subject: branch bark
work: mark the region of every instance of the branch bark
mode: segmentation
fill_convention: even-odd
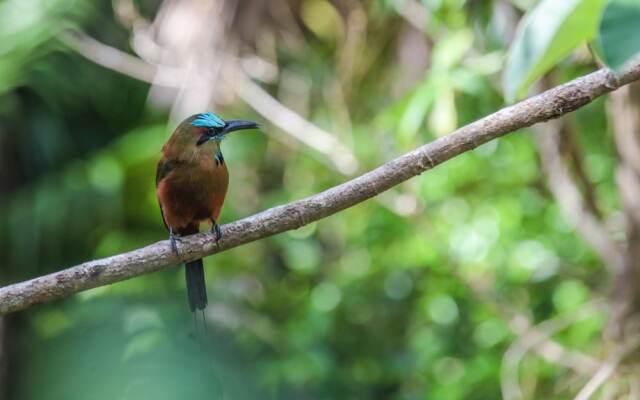
[[[181,240],[180,256],[173,254],[168,241],[161,241],[133,251],[102,259],[88,262],[54,273],[23,282],[0,288],[0,314],[25,309],[34,304],[47,302],[66,297],[81,291],[121,281],[187,261],[207,256],[279,233],[299,227],[326,217],[375,196],[412,177],[420,174],[454,157],[513,131],[569,113],[589,103],[595,98],[640,78],[640,62],[616,76],[603,69],[579,78],[499,111],[457,130],[449,135],[422,146],[354,179],[310,197],[264,211],[256,215],[222,226],[224,238],[218,246],[211,233],[200,233]]]

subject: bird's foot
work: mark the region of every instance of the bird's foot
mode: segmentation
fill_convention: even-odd
[[[215,236],[216,244],[219,242],[222,237],[222,233],[220,227],[215,220],[211,219],[212,224],[211,233],[216,235]]]
[[[170,238],[169,236],[172,251],[177,255],[179,255],[178,245],[176,244],[181,240],[172,232],[174,231],[170,229]]]

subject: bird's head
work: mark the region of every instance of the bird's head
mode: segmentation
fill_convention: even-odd
[[[233,120],[225,121],[217,115],[209,112],[197,114],[184,121],[189,123],[192,128],[195,128],[195,133],[197,138],[196,145],[199,146],[211,141],[215,141],[219,144],[228,134],[235,131],[259,128],[258,124],[252,121],[244,120]]]

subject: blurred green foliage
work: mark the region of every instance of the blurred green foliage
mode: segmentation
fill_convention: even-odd
[[[454,399],[487,399],[500,397],[500,369],[504,353],[514,338],[506,308],[529,316],[534,323],[573,312],[602,293],[606,275],[600,262],[564,219],[545,186],[532,137],[526,130],[484,145],[400,186],[391,200],[409,215],[394,212],[386,200],[370,201],[303,228],[219,254],[205,260],[210,299],[208,336],[199,340],[186,306],[182,269],[175,268],[85,292],[63,301],[37,306],[11,317],[14,333],[11,395],[17,399],[335,398]],[[146,105],[150,86],[91,63],[55,39],[60,30],[78,26],[109,45],[128,50],[128,31],[115,21],[109,2],[94,4],[77,1],[1,0],[0,13],[0,280],[4,284],[41,275],[93,258],[118,254],[166,237],[154,194],[155,161],[173,126],[167,124],[168,110]],[[341,78],[339,50],[347,31],[339,8],[323,0],[303,0],[300,5],[302,45],[277,48],[280,69],[311,84],[307,118],[348,142],[364,171],[502,107],[501,71],[509,42],[508,23],[492,1],[430,0],[421,4],[427,10],[426,33],[417,31],[400,16],[396,1],[362,2],[368,29],[341,104],[327,92]],[[323,190],[347,179],[318,160],[312,149],[288,146],[271,138],[276,128],[238,101],[215,111],[224,116],[259,119],[265,134],[249,133],[231,138],[222,145],[231,173],[230,189],[222,216],[223,223]],[[613,179],[614,158],[603,101],[598,100],[571,116],[585,152],[586,168],[605,214],[614,216],[619,206]],[[566,398],[556,389],[568,380],[567,370],[529,354],[520,371],[529,398]],[[577,350],[598,349],[603,316],[594,314],[564,329],[555,339]],[[428,60],[411,78],[412,56],[402,61],[402,49],[415,34],[429,51]],[[593,65],[578,58],[559,65],[556,74],[562,81],[588,72]],[[287,82],[264,86],[275,96]],[[532,1],[517,1],[515,11],[518,16]],[[143,2],[152,15],[158,2]]]

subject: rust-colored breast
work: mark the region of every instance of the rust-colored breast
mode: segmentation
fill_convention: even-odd
[[[219,217],[227,193],[229,178],[228,171],[226,165],[223,163],[215,167],[215,171],[212,175],[213,185],[216,188],[212,197],[211,195],[210,210],[209,217],[217,221]]]
[[[189,163],[182,164],[170,172],[163,180],[158,183],[157,192],[165,221],[168,227],[179,233],[181,229],[196,226],[203,220],[213,219],[218,220],[228,187],[228,171],[224,163],[217,164],[212,160],[207,160],[196,164]]]

